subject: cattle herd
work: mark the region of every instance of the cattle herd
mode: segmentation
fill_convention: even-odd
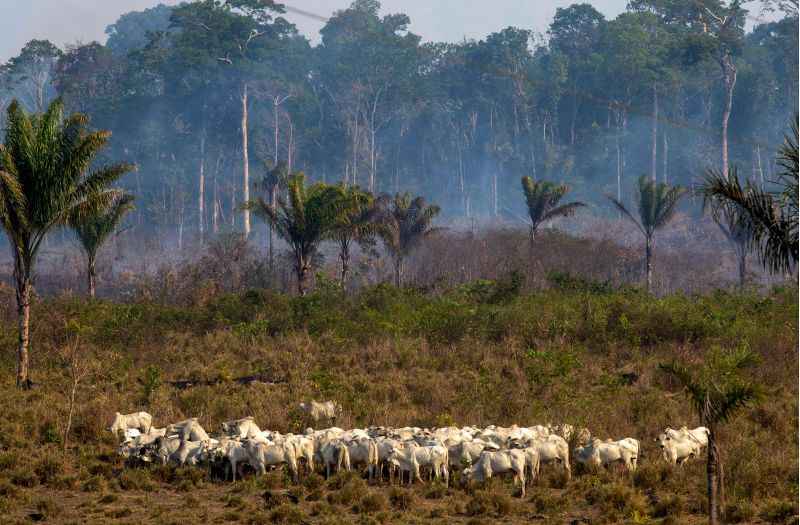
[[[156,462],[183,465],[207,465],[235,481],[243,466],[249,466],[257,475],[263,475],[267,469],[286,466],[293,479],[298,480],[301,465],[307,473],[319,470],[329,476],[336,471],[361,469],[371,481],[378,479],[411,483],[422,480],[422,473],[449,484],[451,471],[461,471],[461,483],[482,482],[496,475],[511,475],[524,496],[526,485],[536,479],[542,466],[559,469],[571,478],[570,459],[583,464],[607,467],[619,463],[629,472],[635,471],[640,457],[640,442],[633,438],[599,440],[586,429],[577,429],[569,424],[523,427],[447,427],[430,429],[414,427],[374,427],[346,430],[333,426],[320,430],[307,429],[302,435],[281,433],[260,429],[252,416],[226,422],[210,437],[195,417],[159,428],[153,426],[152,416],[144,411],[125,415],[117,413],[110,430],[124,437],[117,451],[130,462]],[[656,440],[662,451],[663,459],[673,465],[679,465],[691,458],[699,456],[708,443],[708,431],[704,426],[693,430],[683,427],[678,430],[667,428]],[[341,408],[333,402],[319,403],[313,401],[299,405],[311,421],[333,423]]]

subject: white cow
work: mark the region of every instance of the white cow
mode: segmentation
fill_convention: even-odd
[[[316,423],[322,421],[328,421],[333,423],[341,412],[341,406],[337,403],[333,401],[318,402],[313,400],[308,403],[302,402],[298,404],[301,411],[308,415],[310,419]]]
[[[667,428],[656,440],[659,444],[662,450],[663,458],[672,465],[680,464],[681,466],[688,459],[699,456],[707,445],[709,432],[706,427],[699,427],[693,430],[689,430],[686,426],[678,430]]]
[[[198,418],[193,417],[174,424],[169,425],[166,430],[166,435],[172,435],[177,434],[183,439],[189,441],[209,441],[210,437],[199,423]]]
[[[249,416],[241,419],[223,422],[221,426],[224,433],[232,437],[236,437],[243,439],[262,433],[260,429],[255,422],[253,416]]]
[[[575,457],[577,461],[581,463],[607,467],[612,464],[617,463],[622,463],[630,473],[636,470],[639,452],[639,443],[637,440],[630,438],[618,441],[602,441],[596,438],[584,446],[575,449]]]
[[[374,440],[368,437],[363,437],[344,442],[348,450],[351,466],[366,466],[369,480],[373,479],[377,473],[379,462],[379,456],[377,444]]]
[[[417,463],[419,467],[426,467],[430,469],[430,476],[438,480],[440,476],[444,478],[445,484],[449,486],[448,453],[448,449],[442,445],[436,444],[417,447],[412,449]]]
[[[408,482],[410,486],[414,480],[422,482],[420,474],[420,468],[415,451],[419,447],[413,446],[393,449],[389,456],[388,461],[390,465],[398,470],[400,474],[400,482],[402,485],[403,477],[403,473],[408,473]]]
[[[122,414],[116,411],[114,421],[108,430],[116,435],[120,432],[124,432],[130,429],[136,429],[144,433],[148,433],[152,425],[152,416],[146,412],[139,412],[128,414]]]
[[[199,441],[193,441],[185,440],[175,437],[158,437],[155,443],[157,452],[155,453],[164,466],[168,461],[173,461],[182,466],[187,463],[191,465],[196,465],[204,451],[204,443]]]
[[[350,471],[351,467],[349,452],[347,446],[340,440],[335,439],[331,440],[325,440],[320,443],[317,452],[317,460],[325,466],[326,477],[330,477],[332,469],[335,473],[343,469]]]
[[[491,451],[484,451],[475,464],[464,471],[464,482],[467,483],[471,481],[484,482],[495,475],[512,473],[514,477],[514,482],[520,484],[522,497],[525,497],[525,485],[526,455],[521,449],[511,449],[513,450]]]
[[[298,470],[295,456],[294,447],[289,444],[275,444],[271,445],[253,440],[244,440],[243,446],[247,453],[249,462],[259,475],[265,475],[267,466],[276,466],[286,464],[294,481],[298,482]]]
[[[559,436],[550,434],[547,438],[531,440],[527,442],[527,446],[536,450],[539,454],[540,464],[544,464],[557,463],[564,469],[567,475],[568,479],[571,479],[571,469],[569,461],[569,447],[566,441]]]

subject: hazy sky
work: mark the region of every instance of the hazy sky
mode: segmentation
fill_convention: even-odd
[[[58,45],[80,42],[87,43],[93,40],[105,41],[104,29],[125,12],[147,8],[158,4],[160,0],[0,0],[0,63],[15,55],[25,43],[34,38],[46,38]],[[444,41],[457,41],[463,38],[480,38],[489,33],[511,25],[542,31],[546,29],[557,7],[565,7],[579,0],[382,0],[382,13],[403,12],[409,15],[412,21],[411,30],[427,40]],[[284,4],[327,16],[335,10],[348,7],[352,0],[283,0]],[[300,31],[315,40],[322,23],[294,14],[289,14],[285,17],[295,23]],[[627,0],[588,0],[608,17],[613,17],[624,10]],[[161,0],[162,4],[175,5],[180,0]]]

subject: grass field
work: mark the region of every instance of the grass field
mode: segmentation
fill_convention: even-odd
[[[727,521],[745,523],[797,523],[798,486],[798,298],[795,288],[777,288],[766,294],[718,292],[699,296],[669,295],[657,299],[635,291],[559,275],[547,287],[523,294],[514,275],[497,281],[477,281],[437,295],[379,285],[349,296],[322,278],[312,296],[298,298],[261,291],[211,296],[191,304],[123,303],[64,296],[35,302],[32,332],[33,391],[22,392],[13,388],[16,324],[12,290],[0,288],[0,394],[4,403],[0,427],[0,522],[129,523],[698,523],[705,521],[705,463],[700,459],[678,470],[662,463],[653,439],[665,426],[697,425],[697,420],[679,387],[657,370],[657,365],[676,358],[699,364],[714,349],[747,346],[759,356],[751,378],[763,389],[762,399],[721,430],[720,439],[725,468]],[[567,422],[587,427],[598,437],[637,437],[645,446],[640,470],[630,478],[618,472],[578,472],[571,482],[547,470],[523,499],[516,497],[509,481],[495,480],[486,487],[450,488],[428,483],[408,488],[369,484],[357,475],[343,474],[328,480],[308,474],[294,487],[279,471],[233,484],[212,480],[204,469],[163,467],[126,469],[115,453],[115,441],[106,429],[115,411],[148,410],[158,426],[195,415],[208,430],[217,430],[221,421],[252,414],[261,427],[286,432],[305,428],[295,404],[311,398],[337,400],[345,407],[341,427],[376,425],[524,425]],[[63,355],[69,348],[79,349],[76,365],[88,374],[77,388],[77,406],[66,452],[62,452],[70,382]],[[258,374],[264,381],[241,385],[234,379]],[[179,389],[170,383],[181,379],[203,384]]]

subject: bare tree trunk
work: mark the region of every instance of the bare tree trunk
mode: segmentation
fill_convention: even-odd
[[[718,492],[719,485],[718,480],[718,450],[713,426],[709,426],[707,461],[707,490],[709,510],[709,525],[718,525],[719,521]]]
[[[763,188],[764,186],[764,173],[762,167],[762,162],[760,150],[760,144],[756,144],[757,156],[757,162],[759,178],[761,187]]]
[[[657,182],[657,157],[658,119],[659,110],[658,101],[658,92],[656,84],[654,83],[652,88],[653,96],[652,130],[651,164],[651,178],[653,182]]]
[[[404,258],[398,254],[395,258],[395,287],[401,288],[402,283],[403,259]]]
[[[649,294],[652,289],[652,237],[646,237],[646,257],[645,261],[646,267],[646,290]]]
[[[668,154],[669,150],[667,130],[665,126],[662,133],[663,137],[663,150],[662,154],[663,158],[663,183],[668,185]]]
[[[310,271],[308,264],[304,257],[298,255],[296,262],[296,267],[295,267],[297,279],[298,292],[300,296],[305,296],[307,293],[308,283],[307,283]]]
[[[272,275],[274,270],[274,230],[271,224],[269,226],[269,263],[270,275]],[[278,188],[276,183],[271,189],[271,200],[270,204],[273,209],[275,209],[277,205],[277,198]]]
[[[738,263],[739,283],[739,287],[743,289],[746,283],[746,272],[747,274],[746,262],[747,252],[744,246],[741,243],[738,247]]]
[[[347,282],[348,277],[350,268],[350,249],[349,242],[342,240],[340,243],[341,277],[341,284],[344,289]]]
[[[79,377],[76,370],[73,368],[77,365],[74,363],[71,364],[71,373],[72,377],[70,395],[69,394],[68,413],[62,443],[62,452],[65,453],[68,447],[68,443],[74,411],[76,395],[79,381]]]
[[[28,272],[23,266],[22,262],[19,257],[15,257],[16,298],[17,302],[18,318],[18,340],[17,363],[17,376],[16,383],[17,387],[25,389],[30,388],[31,384],[29,376],[29,339],[30,317],[30,300],[32,283]]]
[[[242,109],[241,131],[242,135],[243,182],[243,203],[249,202],[249,163],[248,140],[248,84],[244,83],[242,89],[241,97]],[[247,209],[243,209],[243,223],[245,239],[249,236],[251,228],[250,223],[250,211]]]
[[[725,104],[722,119],[722,171],[725,178],[728,178],[729,163],[728,142],[728,126],[732,108],[732,102],[734,89],[737,77],[737,70],[732,57],[728,54],[723,56],[720,62],[723,72],[723,77],[725,88]]]
[[[204,169],[205,163],[205,132],[204,128],[201,132],[200,151],[200,161],[198,187],[198,225],[200,241],[201,245],[204,241],[205,229],[205,173]]]
[[[88,258],[87,276],[88,282],[88,293],[90,298],[94,299],[96,295],[96,275],[95,262],[95,258],[93,255]]]

